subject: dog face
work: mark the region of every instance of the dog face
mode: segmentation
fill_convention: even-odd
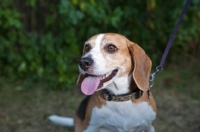
[[[130,83],[133,79],[137,86],[141,89],[146,91],[148,88],[147,84],[151,67],[151,62],[143,50],[137,45],[130,41],[122,35],[109,33],[107,34],[99,34],[92,37],[86,42],[84,46],[83,55],[80,60],[79,66],[80,74],[78,81],[78,83],[82,83],[81,86],[82,92],[88,95],[92,94],[96,91],[105,88],[112,88],[112,90],[116,90],[123,89],[126,91],[129,89]]]

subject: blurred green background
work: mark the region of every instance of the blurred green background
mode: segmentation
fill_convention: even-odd
[[[91,0],[1,0],[0,5],[0,72],[1,78],[5,78],[11,81],[18,81],[26,87],[30,87],[34,83],[42,83],[51,89],[70,89],[75,83],[78,73],[78,61],[81,55],[82,47],[84,43],[87,39],[95,34],[105,32],[113,32],[121,34],[138,44],[145,50],[152,60],[155,67],[159,62],[166,45],[180,14],[185,1],[183,0],[169,1],[147,0],[143,1],[139,0]],[[172,65],[177,65],[189,59],[191,63],[195,63],[200,48],[199,44],[200,36],[200,4],[199,0],[192,0],[183,19],[182,23],[177,33],[171,49],[165,66]]]
[[[71,132],[74,130],[53,125],[47,119],[48,115],[55,114],[72,117],[81,100],[84,98],[76,84],[76,80],[78,75],[78,62],[81,55],[84,42],[90,37],[97,33],[112,32],[122,34],[132,41],[139,44],[146,52],[153,62],[153,72],[158,65],[171,34],[185,3],[185,0],[164,1],[160,0],[0,0],[0,132]],[[157,75],[154,86],[151,90],[156,100],[158,108],[158,114],[154,124],[155,128],[158,132],[200,132],[200,36],[200,0],[191,0],[170,50],[162,73]]]

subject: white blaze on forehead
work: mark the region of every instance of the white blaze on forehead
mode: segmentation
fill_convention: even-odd
[[[94,52],[90,54],[93,54],[93,58],[95,54],[95,56],[102,53],[101,52],[100,50],[102,49],[100,48],[104,35],[105,34],[101,34],[97,36],[95,41],[95,45],[91,52]],[[102,58],[102,55],[98,56],[100,57],[101,56]]]
[[[103,39],[105,35],[106,34],[99,34],[96,38],[94,42],[95,42],[94,45],[94,46],[88,54],[91,55],[92,58],[94,62],[93,70],[93,74],[100,75],[104,74],[108,71],[105,71],[105,67],[106,63],[105,58],[104,58],[102,53],[101,50],[101,46]]]
[[[98,46],[96,47],[100,47],[100,45],[105,34],[101,34],[99,35],[98,35],[95,41],[95,47]]]
[[[105,34],[99,34],[96,38],[94,42],[95,42],[94,47],[93,49],[92,47],[92,50],[84,55],[82,58],[87,57],[90,55],[94,55],[98,52],[99,54],[100,50],[100,46],[102,41]],[[90,40],[85,43],[89,42],[87,43],[89,43],[92,41]]]
[[[101,34],[97,36],[95,40],[95,44],[93,50],[92,48],[91,53],[93,56],[94,57],[99,54],[102,54],[100,53],[101,51],[100,52],[101,48],[100,48],[104,35],[105,34]]]

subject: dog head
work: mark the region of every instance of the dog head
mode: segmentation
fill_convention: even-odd
[[[92,37],[85,43],[82,56],[80,60],[79,66],[80,74],[77,83],[81,85],[81,89],[84,94],[88,95],[92,94],[96,91],[102,89],[112,87],[112,89],[119,90],[123,89],[128,90],[130,86],[131,81],[134,81],[138,88],[144,91],[147,91],[149,86],[149,78],[151,67],[151,61],[145,53],[143,49],[136,44],[130,41],[125,37],[121,35],[117,34],[109,33],[104,34],[99,34]]]

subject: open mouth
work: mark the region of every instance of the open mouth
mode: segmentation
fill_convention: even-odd
[[[88,74],[86,74],[86,78],[83,81],[81,85],[81,89],[84,94],[89,95],[93,94],[97,89],[102,87],[104,83],[109,81],[114,77],[115,77],[118,71],[118,69],[116,69],[106,74],[102,75],[97,75],[99,76]]]
[[[86,77],[92,76],[95,77],[102,77],[100,79],[100,83],[98,87],[99,88],[103,86],[103,82],[104,83],[111,80],[117,73],[118,71],[118,69],[116,69],[106,74],[98,76],[90,74],[86,74]]]
[[[100,81],[100,83],[98,87],[99,88],[103,86],[103,82],[104,83],[111,80],[117,73],[118,71],[118,69],[116,69],[111,72],[103,75]]]

